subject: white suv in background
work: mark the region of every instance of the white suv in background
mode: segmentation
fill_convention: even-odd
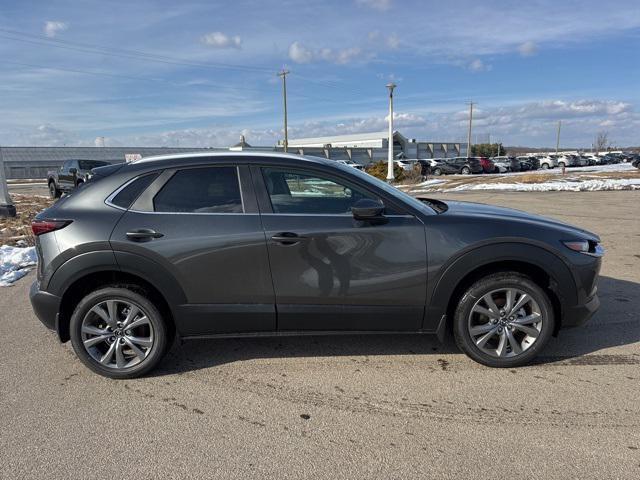
[[[543,169],[549,169],[557,167],[558,163],[556,159],[549,155],[538,156],[540,167],[538,168]]]

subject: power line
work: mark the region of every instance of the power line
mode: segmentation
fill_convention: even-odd
[[[272,73],[271,69],[264,67],[208,62],[197,62],[176,57],[154,54],[141,51],[116,48],[68,41],[4,29],[0,28],[0,32],[4,32],[6,35],[0,35],[0,38],[31,44],[47,46],[86,53],[99,54],[116,57],[139,59],[154,62],[175,65],[190,66],[204,68],[227,69],[258,72],[259,73]],[[25,38],[16,38],[16,36],[27,37]]]

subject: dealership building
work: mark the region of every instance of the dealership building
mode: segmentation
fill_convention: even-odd
[[[329,159],[342,160],[349,159],[361,164],[365,164],[388,159],[388,131],[325,137],[292,139],[288,141],[289,152],[324,157]],[[448,142],[420,141],[406,137],[396,130],[393,135],[393,141],[394,157],[398,159],[404,158],[411,159],[447,158],[461,156],[466,156],[466,144]],[[282,142],[279,142],[279,147],[282,147]]]
[[[0,147],[0,157],[4,162],[5,173],[8,179],[46,178],[48,171],[57,169],[67,160],[100,160],[112,163],[118,163],[137,158],[168,154],[210,151],[214,152],[227,151],[283,151],[282,141],[275,146],[252,146],[241,136],[240,142],[228,148],[185,148],[163,147]],[[371,133],[326,137],[291,139],[288,141],[289,153],[322,157],[335,160],[351,160],[363,165],[387,159],[388,151],[388,132],[375,132]],[[418,141],[407,137],[396,131],[393,136],[394,158],[401,159],[449,158],[459,156],[466,156],[466,144],[446,142]]]

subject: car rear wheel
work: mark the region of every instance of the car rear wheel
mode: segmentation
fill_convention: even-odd
[[[543,163],[541,166],[541,169],[545,170],[549,168],[549,165],[547,163]]]
[[[566,166],[565,162],[559,162],[558,165],[561,168],[565,168]]]
[[[442,170],[439,168],[435,168],[432,173],[435,176],[440,176],[442,174]]]
[[[49,193],[51,198],[54,199],[58,198],[62,195],[60,190],[56,188],[55,182],[49,182]]]
[[[71,341],[78,358],[91,370],[106,377],[117,379],[126,379],[139,377],[153,369],[161,360],[166,350],[170,336],[166,323],[157,308],[144,296],[127,288],[115,287],[108,287],[90,293],[80,301],[72,316],[70,324]]]
[[[457,306],[454,317],[454,334],[457,345],[472,359],[482,364],[492,367],[514,367],[527,364],[543,349],[554,331],[555,320],[551,303],[547,295],[531,278],[516,272],[506,272],[490,275],[477,281],[467,289]]]
[[[471,172],[470,168],[466,166],[462,168],[461,173],[464,175],[469,175]]]

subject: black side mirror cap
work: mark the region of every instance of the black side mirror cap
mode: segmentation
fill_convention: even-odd
[[[380,220],[385,218],[383,214],[385,207],[382,202],[370,199],[359,199],[351,208],[354,219],[362,221]]]

